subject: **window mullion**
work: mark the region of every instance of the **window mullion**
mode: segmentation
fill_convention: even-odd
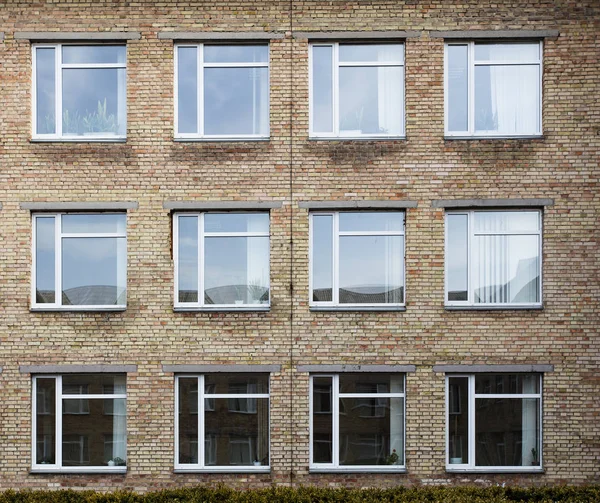
[[[332,429],[332,459],[334,467],[339,467],[339,375],[334,375],[332,378],[332,422],[333,420]]]
[[[200,136],[204,136],[204,60],[204,44],[199,44],[197,47],[197,84],[198,88],[197,91],[198,95],[197,102],[197,131]]]
[[[201,468],[205,468],[205,433],[204,428],[205,430],[204,391],[204,375],[200,375],[198,378],[198,402],[197,406],[198,414],[198,440],[197,444],[198,454],[198,461]]]
[[[474,304],[474,299],[473,290],[474,292],[473,278],[474,274],[472,273],[473,261],[473,253],[474,241],[472,233],[474,229],[473,221],[474,215],[474,211],[468,211],[467,214],[467,284],[468,291],[467,294],[467,302],[470,306]]]
[[[204,219],[205,213],[198,214],[198,306],[204,306],[204,242],[205,238],[204,233]]]
[[[333,123],[333,130],[334,136],[339,136],[339,43],[333,43],[333,69],[332,73],[333,77]]]
[[[62,237],[61,233],[62,215],[58,214],[54,216],[55,222],[55,299],[54,304],[58,306],[62,306]]]
[[[334,305],[339,305],[339,213],[337,212],[333,214],[333,246],[333,283],[332,288],[333,286],[332,298]]]
[[[56,135],[61,136],[63,135],[62,126],[62,62],[62,44],[57,44],[55,48],[55,119]]]
[[[55,462],[57,466],[62,467],[62,376],[57,376],[55,379],[55,425],[56,429],[55,434]]]
[[[469,453],[469,466],[473,468],[476,466],[475,453],[475,380],[475,375],[471,375],[468,379],[469,410],[468,425],[468,431],[469,445],[468,449]]]
[[[468,71],[468,98],[469,102],[468,107],[468,131],[470,135],[475,135],[475,96],[474,98],[475,88],[474,53],[474,42],[468,42],[468,61],[467,65]]]

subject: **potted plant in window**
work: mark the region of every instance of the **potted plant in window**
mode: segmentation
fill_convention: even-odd
[[[534,447],[533,449],[532,447],[531,452],[532,457],[531,466],[539,466],[540,462],[539,461],[538,452]]]

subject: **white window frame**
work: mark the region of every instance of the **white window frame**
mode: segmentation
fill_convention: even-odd
[[[125,274],[127,278],[127,222],[123,233],[62,233],[62,216],[79,214],[92,215],[104,215],[108,214],[123,215],[127,218],[126,212],[56,212],[52,213],[36,213],[32,215],[32,258],[31,297],[31,310],[47,311],[52,310],[75,311],[121,311],[126,309],[127,304],[111,305],[62,305],[62,238],[125,238]],[[38,303],[36,294],[37,264],[36,250],[37,228],[37,218],[54,218],[55,232],[55,303]]]
[[[310,44],[309,49],[309,137],[319,139],[406,139],[405,111],[406,106],[405,83],[406,79],[405,64],[405,41],[379,41],[380,44],[398,45],[402,46],[403,57],[402,61],[386,62],[365,61],[339,62],[339,45],[369,45],[369,43],[351,42],[315,42]],[[404,69],[401,89],[402,97],[402,131],[398,134],[362,134],[351,136],[340,134],[339,125],[339,67],[365,67],[367,66],[374,67],[400,67]],[[333,133],[315,132],[313,126],[314,110],[313,47],[332,47],[332,116]]]
[[[406,306],[406,221],[407,211],[395,210],[404,214],[404,227],[402,231],[339,231],[339,213],[353,213],[349,211],[317,211],[309,213],[309,307],[314,308],[319,308],[335,310],[392,310],[401,309]],[[403,271],[403,303],[339,303],[339,264],[340,236],[402,236],[404,247],[402,251]],[[313,301],[313,256],[314,252],[313,231],[313,220],[315,216],[332,216],[333,220],[332,269],[333,274],[332,301]],[[373,210],[366,213],[375,213]],[[386,213],[382,211],[377,213]]]
[[[220,393],[208,394],[204,392],[205,382],[205,374],[182,374],[175,377],[174,449],[174,469],[180,472],[226,472],[230,473],[259,472],[266,473],[270,472],[271,440],[270,434],[271,416],[270,381],[269,375],[269,393],[244,394],[238,393]],[[205,430],[205,399],[230,399],[235,398],[252,399],[268,399],[269,408],[268,427],[269,464],[265,466],[246,465],[240,466],[233,465],[227,466],[221,466],[210,464],[211,459],[205,460],[205,449],[198,448],[198,463],[179,463],[179,379],[198,379],[198,392],[197,396],[198,404],[197,418],[198,422],[198,446],[204,446],[207,438]]]
[[[70,473],[126,473],[128,467],[124,466],[91,466],[87,467],[67,466],[62,467],[62,403],[63,399],[123,399],[127,402],[127,393],[121,393],[107,394],[67,395],[62,393],[62,384],[63,376],[54,374],[40,374],[32,377],[32,438],[31,442],[32,452],[32,461],[31,472],[57,473],[61,472]],[[37,464],[36,459],[37,437],[37,379],[55,379],[55,464]],[[126,427],[125,444],[127,446],[127,429]]]
[[[403,392],[375,393],[340,393],[339,380],[340,374],[324,373],[310,374],[309,399],[309,468],[310,472],[346,472],[350,473],[365,472],[390,472],[401,473],[406,471],[406,374],[392,372],[384,375],[401,375],[403,379]],[[339,460],[340,435],[339,428],[340,403],[340,398],[365,398],[369,399],[386,398],[403,398],[403,445],[404,451],[401,456],[405,464],[400,465],[340,465]],[[332,402],[331,406],[332,422],[332,463],[313,463],[313,436],[314,432],[313,421],[313,394],[315,378],[332,378]]]
[[[62,130],[62,69],[82,69],[86,68],[93,69],[117,69],[121,68],[125,69],[124,115],[125,119],[125,130],[127,128],[127,44],[115,43],[109,45],[121,46],[125,48],[125,63],[84,63],[62,64],[62,46],[85,46],[104,45],[96,43],[83,41],[70,43],[51,43],[32,44],[32,140],[79,142],[92,142],[97,141],[106,142],[126,140],[126,134],[122,135],[115,133],[96,133],[84,136],[76,135],[63,135]],[[55,133],[45,134],[37,133],[37,56],[36,50],[41,48],[51,48],[55,50]]]
[[[452,210],[445,212],[445,282],[444,292],[445,306],[450,307],[474,309],[513,309],[517,308],[528,309],[542,308],[542,289],[543,279],[542,274],[543,268],[542,259],[543,237],[543,216],[542,211],[534,208],[512,208],[509,209]],[[475,235],[533,235],[538,236],[539,278],[539,289],[538,294],[539,302],[535,303],[475,303],[472,267],[473,239]],[[448,244],[449,236],[447,219],[448,215],[467,215],[468,219],[467,230],[467,277],[468,297],[467,301],[448,301],[448,279],[449,263],[452,259],[448,251]],[[475,232],[473,219],[476,213],[493,212],[501,211],[512,212],[518,211],[537,212],[539,217],[539,231],[509,231]]]
[[[499,42],[489,40],[487,41],[466,41],[446,42],[444,49],[444,128],[446,137],[461,139],[494,138],[529,138],[542,136],[542,108],[543,52],[543,41]],[[493,131],[475,131],[475,66],[522,66],[535,64],[539,66],[538,116],[537,121],[539,128],[535,131],[526,133],[512,134],[500,133]],[[448,80],[448,46],[467,46],[468,50],[467,76],[468,90],[468,131],[449,131],[448,126],[449,115],[448,110],[449,103]],[[534,61],[515,61],[511,60],[501,61],[475,61],[475,45],[480,44],[496,43],[507,45],[539,43],[539,59]]]
[[[542,374],[534,373],[528,373],[528,375],[538,375],[539,381],[539,393],[527,393],[513,394],[509,393],[493,394],[475,394],[475,382],[476,374],[462,373],[456,374],[446,374],[445,391],[445,418],[446,440],[446,471],[451,472],[496,472],[500,473],[513,472],[543,472],[543,460],[542,456],[543,446],[543,387]],[[486,399],[492,399],[496,398],[515,399],[539,399],[538,423],[540,428],[539,435],[539,466],[475,466],[476,445],[475,432],[475,415],[476,399]],[[449,456],[450,448],[449,399],[449,382],[451,378],[468,378],[468,455],[469,463],[457,464],[451,464]],[[499,372],[499,374],[514,374],[510,372]]]
[[[179,140],[207,140],[212,141],[217,140],[244,140],[244,141],[269,139],[270,135],[270,44],[258,41],[254,43],[222,44],[188,43],[174,44],[174,139]],[[204,105],[204,68],[267,68],[267,81],[268,93],[266,106],[269,119],[266,134],[237,134],[213,135],[205,134]],[[178,87],[178,48],[196,48],[197,62],[197,133],[180,133],[178,111],[179,104]],[[268,53],[267,62],[215,62],[205,63],[204,58],[204,45],[223,45],[227,46],[242,45],[257,45],[266,46]]]
[[[213,212],[177,212],[173,214],[173,237],[174,283],[174,308],[183,311],[205,310],[210,311],[269,311],[271,302],[270,259],[270,213],[261,211],[217,211]],[[267,237],[269,241],[269,255],[268,259],[269,267],[269,302],[260,304],[205,304],[204,297],[204,267],[205,263],[204,240],[208,237]],[[198,302],[179,302],[179,217],[180,217],[198,217]],[[237,232],[204,232],[204,215],[213,213],[266,214],[269,218],[269,230],[264,232],[253,231]]]

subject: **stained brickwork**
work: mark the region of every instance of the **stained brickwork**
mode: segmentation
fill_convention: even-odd
[[[600,417],[599,258],[600,41],[600,8],[596,1],[444,2],[383,1],[305,1],[97,2],[6,2],[0,10],[0,101],[0,340],[1,346],[0,487],[131,489],[143,491],[161,487],[223,482],[239,487],[297,484],[365,486],[428,483],[517,483],[527,485],[600,482]],[[436,199],[551,197],[556,203],[543,209],[543,310],[449,311],[444,309],[444,209],[431,207]],[[162,204],[167,201],[282,201],[282,208],[271,210],[271,311],[244,313],[174,313],[171,217]],[[444,39],[430,37],[433,30],[510,30],[556,29],[560,36],[544,39],[543,76],[543,138],[523,140],[444,140]],[[406,312],[311,312],[308,306],[308,211],[297,205],[302,200],[417,200],[406,216]],[[543,375],[544,474],[448,474],[445,469],[445,376],[432,370],[433,364],[553,364],[555,371]],[[141,31],[141,39],[127,41],[127,141],[123,143],[37,143],[31,141],[31,42],[15,39],[15,31]],[[138,201],[139,209],[128,211],[128,309],[122,313],[30,312],[32,215],[19,204],[32,201]],[[173,40],[157,39],[160,31],[200,31],[272,31],[286,36],[270,43],[270,140],[255,142],[173,142]],[[407,374],[406,474],[309,474],[308,374],[296,371],[297,364],[416,364],[416,372]],[[420,36],[406,39],[406,141],[317,141],[308,139],[308,42],[294,32],[325,31],[415,30]],[[138,372],[128,374],[127,475],[31,475],[31,376],[19,372],[19,364],[138,364]],[[174,379],[162,364],[280,364],[283,370],[271,378],[271,474],[185,474],[173,472],[174,426]]]

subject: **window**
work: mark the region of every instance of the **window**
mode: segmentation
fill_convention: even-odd
[[[126,305],[126,215],[106,213],[97,214],[81,213],[61,214],[34,214],[33,219],[33,277],[32,308],[76,310],[87,309],[124,309]]]
[[[126,134],[126,47],[122,45],[109,45],[42,44],[33,46],[34,79],[33,108],[33,139],[90,140],[99,140],[124,139]]]
[[[465,211],[447,212],[446,217],[446,305],[451,306],[484,307],[541,307],[541,212],[537,210],[526,211]]]
[[[313,43],[310,48],[310,136],[326,138],[371,138],[404,137],[404,45],[400,43],[361,43]]]
[[[336,375],[311,375],[310,434],[311,451],[310,470],[387,471],[398,471],[404,469],[404,419],[405,413],[404,374],[386,374],[349,373]]]
[[[127,455],[126,450],[126,379],[125,375],[109,374],[70,374],[59,376],[37,376],[33,378],[33,433],[33,470],[42,471],[96,472],[109,471],[125,471]],[[106,406],[110,401],[112,410],[122,410],[123,414],[105,414]]]
[[[445,101],[446,135],[462,137],[494,136],[505,137],[532,136],[541,135],[542,42],[517,43],[469,42],[446,43],[445,72]]]
[[[269,374],[242,373],[236,374],[223,374],[192,376],[183,375],[176,377],[176,440],[175,469],[194,471],[203,470],[226,471],[266,471],[269,467]],[[203,444],[205,449],[199,451],[198,446]]]
[[[471,375],[447,375],[447,470],[516,471],[541,470],[541,374],[482,374]]]
[[[341,307],[362,309],[372,307],[401,307],[404,303],[404,212],[316,212],[310,214],[311,303],[311,307]]]
[[[175,118],[175,138],[228,138],[251,139],[269,138],[269,50],[268,45],[181,44],[175,47]]]
[[[268,309],[270,300],[269,287],[270,276],[269,263],[269,213],[239,213],[222,213],[178,214],[174,216],[175,251],[175,307],[185,309]]]

